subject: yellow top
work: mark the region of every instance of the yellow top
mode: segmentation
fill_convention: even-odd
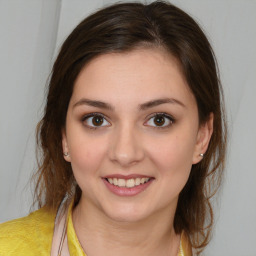
[[[45,255],[50,256],[52,238],[53,236],[55,217],[56,214],[50,211],[45,208],[41,208],[40,210],[36,211],[25,217],[7,222],[0,225],[0,255],[7,256],[26,256],[32,256],[38,255],[43,256]]]
[[[53,235],[54,229],[54,225],[56,213],[51,211],[46,208],[42,208],[25,217],[0,224],[0,255],[7,256],[23,256],[41,255],[39,256],[50,255]],[[72,205],[70,205],[68,213],[67,224],[67,229],[68,245],[71,256],[86,256],[80,244],[75,232],[72,220]],[[192,256],[191,247],[186,236],[182,234],[180,251],[178,256]]]

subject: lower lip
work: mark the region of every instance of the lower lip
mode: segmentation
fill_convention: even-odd
[[[123,187],[116,186],[112,184],[111,184],[105,179],[103,179],[103,181],[109,190],[113,193],[119,196],[134,196],[142,192],[148,187],[150,186],[153,180],[154,179],[151,179],[147,182],[143,184],[131,188]]]

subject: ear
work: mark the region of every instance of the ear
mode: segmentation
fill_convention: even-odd
[[[205,154],[205,152],[206,152],[213,132],[213,125],[214,117],[213,113],[210,113],[209,118],[206,122],[202,124],[199,128],[197,136],[197,141],[195,147],[193,158],[193,164],[196,164],[202,160],[202,156],[199,155],[201,154]]]
[[[69,153],[69,150],[67,140],[65,128],[63,128],[62,131],[62,142],[63,156],[66,161],[69,162],[71,161]]]

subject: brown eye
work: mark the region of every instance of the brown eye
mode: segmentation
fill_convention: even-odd
[[[164,113],[158,113],[160,114],[156,114],[149,119],[146,124],[153,127],[158,128],[166,128],[173,124],[174,123],[174,119],[171,116]]]
[[[87,127],[92,128],[99,128],[105,126],[109,126],[110,124],[105,118],[105,117],[99,114],[95,113],[96,114],[90,114],[84,117],[83,117],[82,121]]]
[[[103,121],[103,118],[100,116],[95,116],[92,118],[92,122],[94,126],[98,126],[102,125]]]
[[[165,121],[165,117],[161,116],[162,115],[158,115],[154,117],[154,122],[156,126],[160,126],[164,125]]]

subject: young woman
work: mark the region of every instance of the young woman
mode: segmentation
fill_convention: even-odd
[[[40,209],[26,217],[0,225],[0,255],[86,255],[90,256],[107,255],[166,255],[170,256],[200,254],[209,241],[213,220],[213,214],[210,199],[219,186],[224,165],[226,138],[226,130],[222,99],[222,90],[218,76],[215,58],[209,42],[200,28],[193,19],[181,10],[171,4],[157,1],[150,4],[132,3],[116,4],[101,10],[82,21],[69,36],[64,43],[53,67],[44,116],[38,126],[38,143],[42,153],[37,174],[36,199]]]

